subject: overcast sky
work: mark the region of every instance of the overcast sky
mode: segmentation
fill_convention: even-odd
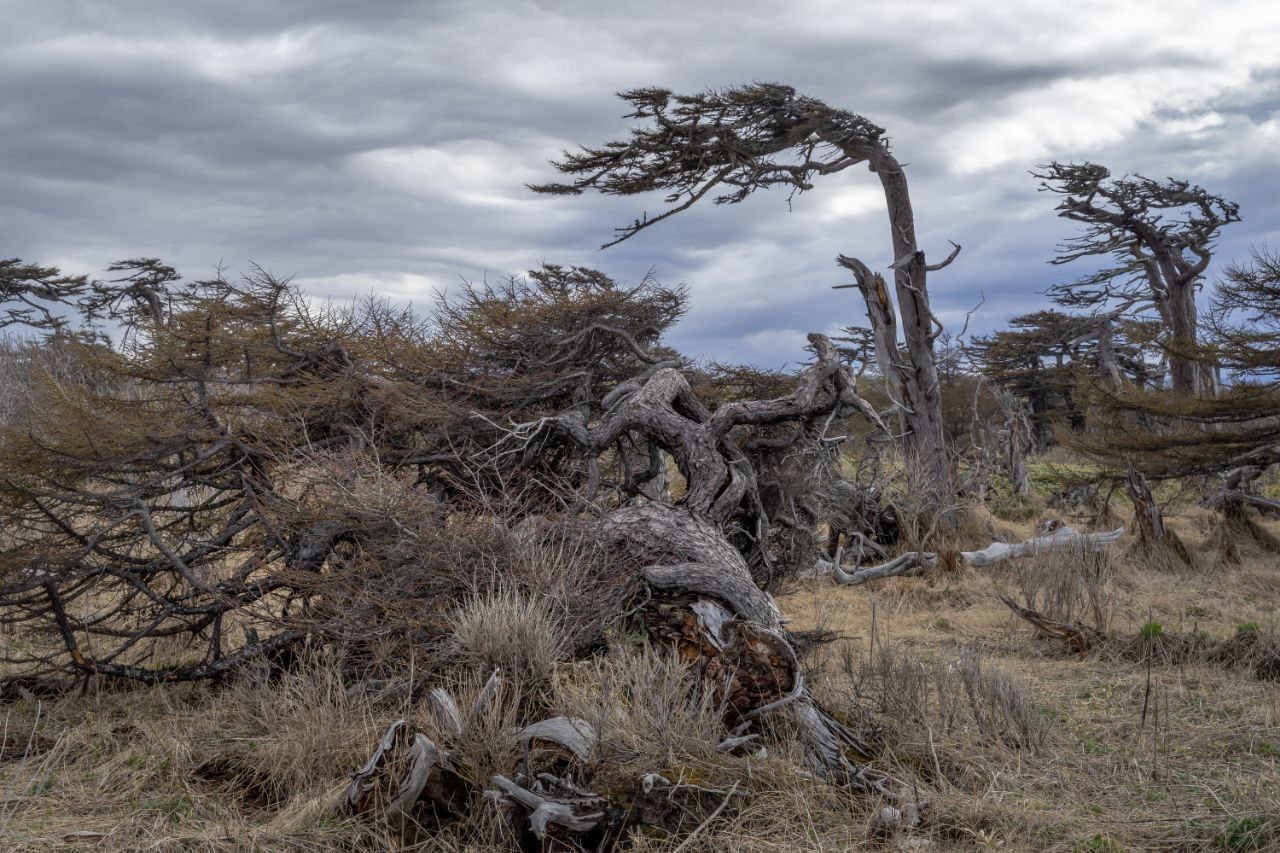
[[[1242,256],[1252,243],[1280,243],[1280,3],[1263,0],[1014,2],[811,0],[760,2],[416,2],[385,0],[81,0],[0,0],[0,253],[94,274],[122,256],[160,256],[194,279],[223,263],[234,272],[254,263],[297,278],[312,295],[341,298],[374,292],[428,306],[434,292],[468,279],[519,272],[544,261],[597,267],[627,281],[653,268],[662,280],[689,284],[693,306],[672,341],[689,354],[770,365],[803,360],[803,334],[866,321],[832,260],[841,251],[883,268],[891,261],[883,203],[874,176],[855,168],[827,179],[788,208],[783,193],[759,193],[738,207],[697,207],[601,253],[613,226],[660,207],[658,198],[534,197],[523,184],[556,178],[546,161],[566,147],[617,137],[626,127],[615,91],[647,84],[692,91],[756,80],[782,82],[886,126],[911,181],[923,248],[939,259],[952,239],[965,246],[954,266],[931,277],[932,303],[944,321],[958,326],[983,290],[988,298],[973,326],[982,332],[1046,303],[1040,292],[1064,272],[1044,264],[1071,224],[1055,218],[1028,171],[1048,158],[1096,160],[1119,172],[1186,177],[1241,203],[1243,221],[1224,232],[1218,257]]]

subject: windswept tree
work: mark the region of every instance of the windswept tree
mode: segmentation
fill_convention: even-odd
[[[1185,180],[1167,179],[1160,181],[1138,175],[1114,178],[1106,167],[1093,163],[1067,164],[1052,162],[1035,174],[1044,190],[1062,197],[1057,209],[1059,216],[1082,224],[1081,233],[1062,243],[1053,264],[1062,265],[1086,259],[1102,261],[1103,267],[1072,282],[1054,286],[1049,292],[1058,304],[1114,318],[1156,313],[1164,332],[1162,344],[1167,354],[1171,388],[1179,395],[1198,395],[1210,390],[1211,377],[1196,360],[1198,327],[1196,296],[1212,258],[1215,240],[1224,226],[1239,220],[1238,205]]]
[[[60,269],[26,262],[18,258],[0,259],[0,328],[13,326],[45,332],[59,332],[67,327],[66,313],[70,301],[83,295],[89,288],[88,276],[64,275]]]
[[[1213,369],[1199,360],[1197,294],[1212,258],[1214,242],[1223,227],[1239,220],[1238,205],[1185,180],[1167,179],[1160,181],[1138,175],[1114,178],[1106,167],[1093,163],[1067,164],[1052,162],[1033,175],[1041,180],[1042,189],[1060,196],[1059,216],[1083,224],[1080,234],[1062,243],[1053,264],[1062,265],[1085,259],[1103,261],[1101,268],[1071,283],[1057,285],[1048,291],[1060,305],[1092,311],[1096,318],[1102,360],[1101,383],[1114,386],[1120,378],[1111,358],[1112,322],[1122,318],[1144,318],[1154,313],[1162,330],[1159,342],[1169,367],[1169,383],[1174,396],[1191,399],[1216,391]],[[1168,530],[1142,470],[1130,460],[1126,463],[1125,480],[1135,511],[1142,542],[1167,542],[1184,555],[1185,551]]]
[[[1012,317],[1008,327],[987,336],[974,338],[967,351],[984,377],[1027,402],[1036,451],[1043,451],[1052,440],[1054,426],[1062,422],[1077,432],[1086,427],[1086,416],[1081,400],[1080,382],[1091,377],[1115,386],[1126,381],[1144,388],[1156,375],[1156,366],[1149,360],[1151,331],[1147,324],[1045,310]]]
[[[1110,428],[1083,438],[1080,446],[1117,469],[1132,466],[1155,479],[1172,479],[1194,476],[1225,476],[1226,487],[1206,500],[1204,505],[1222,509],[1225,521],[1249,532],[1250,537],[1273,547],[1274,543],[1244,522],[1244,508],[1251,505],[1266,512],[1280,512],[1280,503],[1251,493],[1250,484],[1269,466],[1280,461],[1280,319],[1280,254],[1259,248],[1248,263],[1229,265],[1213,296],[1198,359],[1223,371],[1228,379],[1217,396],[1188,399],[1165,390],[1131,385],[1098,389],[1092,400],[1100,412],[1110,413]],[[1143,425],[1153,422],[1164,424],[1159,431]]]
[[[617,244],[707,198],[716,204],[738,204],[757,190],[781,187],[793,195],[813,189],[813,180],[863,163],[879,178],[886,201],[892,250],[893,298],[883,278],[856,258],[842,255],[838,262],[852,272],[864,298],[874,337],[876,356],[889,393],[905,425],[905,449],[940,494],[951,480],[933,343],[941,327],[930,309],[926,275],[949,264],[959,250],[958,245],[942,262],[930,265],[918,243],[905,171],[892,152],[884,130],[861,116],[797,94],[793,88],[776,84],[757,84],[684,96],[659,88],[635,89],[620,96],[634,108],[626,117],[646,122],[632,129],[628,138],[570,152],[553,165],[572,181],[534,186],[535,192],[574,196],[592,190],[608,195],[632,196],[662,191],[668,206],[654,217],[646,214],[619,228],[606,246]],[[899,345],[899,322],[905,348]]]
[[[683,292],[649,280],[625,287],[592,270],[551,266],[489,286],[463,288],[430,324],[380,302],[316,314],[296,287],[260,270],[244,279],[183,283],[172,269],[147,258],[112,266],[119,278],[103,283],[16,261],[4,265],[7,316],[50,337],[44,343],[78,366],[73,376],[29,355],[13,366],[23,387],[21,411],[6,412],[0,433],[0,619],[40,638],[6,661],[11,671],[36,675],[67,670],[153,682],[216,677],[260,656],[281,653],[308,638],[327,640],[351,630],[353,611],[334,598],[361,599],[362,584],[411,609],[442,589],[427,555],[440,534],[440,512],[511,496],[538,507],[561,508],[564,489],[603,480],[620,501],[664,470],[644,441],[621,435],[603,463],[587,463],[548,435],[529,455],[489,453],[513,422],[554,414],[596,419],[619,386],[681,361],[656,342],[683,309]],[[177,660],[157,658],[155,640],[182,642],[186,653]],[[97,319],[110,319],[119,341],[110,347],[96,330]],[[375,608],[358,614],[366,629],[389,619]]]

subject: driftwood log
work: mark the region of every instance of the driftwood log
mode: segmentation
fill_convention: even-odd
[[[977,568],[986,567],[1010,559],[1073,550],[1100,550],[1122,538],[1125,532],[1123,527],[1108,532],[1080,533],[1068,526],[1063,526],[1049,534],[1017,543],[994,542],[981,550],[957,552],[956,557],[961,564]],[[843,565],[843,548],[832,561],[820,560],[803,576],[810,578],[830,575],[838,582],[845,585],[858,585],[886,577],[920,575],[928,572],[939,564],[939,555],[931,552],[907,552],[879,565],[858,567],[848,572]]]

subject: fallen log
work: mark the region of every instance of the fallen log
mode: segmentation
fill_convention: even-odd
[[[1119,540],[1125,535],[1125,529],[1121,527],[1111,531],[1085,534],[1076,532],[1070,526],[1064,526],[1048,535],[1016,543],[1005,543],[995,542],[983,549],[976,551],[960,552],[961,560],[967,565],[974,567],[986,567],[1007,559],[1041,555],[1053,552],[1074,549],[1100,551],[1107,545]]]
[[[1090,627],[1075,623],[1065,623],[1050,619],[1037,611],[1020,605],[1004,595],[996,596],[1018,616],[1037,628],[1041,634],[1061,639],[1069,645],[1074,653],[1083,654],[1096,647],[1105,639],[1105,635]]]
[[[1047,535],[1016,543],[994,542],[981,550],[957,552],[957,558],[962,564],[976,568],[987,567],[1009,559],[1040,555],[1069,550],[1100,550],[1122,538],[1125,532],[1123,527],[1112,531],[1092,533],[1080,533],[1068,526],[1063,526]],[[857,568],[853,571],[846,571],[842,565],[843,552],[838,550],[834,561],[819,560],[801,577],[814,578],[830,575],[840,584],[854,586],[885,577],[921,575],[933,569],[938,565],[939,555],[932,552],[907,552],[879,565]]]

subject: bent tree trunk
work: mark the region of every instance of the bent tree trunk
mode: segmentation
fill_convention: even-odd
[[[810,772],[827,781],[887,799],[881,823],[912,823],[919,812],[903,785],[870,767],[870,751],[853,730],[822,707],[811,694],[794,645],[770,596],[755,585],[744,556],[725,534],[730,527],[752,530],[761,547],[768,542],[769,521],[762,507],[753,470],[737,443],[755,427],[788,422],[812,423],[828,417],[861,413],[883,430],[875,411],[854,392],[853,378],[825,336],[810,335],[817,361],[802,373],[792,394],[770,400],[732,402],[710,412],[697,401],[682,373],[672,369],[656,370],[597,422],[589,425],[579,411],[515,427],[506,438],[532,453],[556,440],[577,450],[588,468],[625,434],[652,444],[671,456],[688,483],[682,501],[648,500],[606,511],[598,522],[601,539],[634,569],[638,601],[634,614],[655,644],[668,647],[694,670],[723,707],[728,737],[717,747],[726,750],[753,738],[772,717],[785,716],[790,724],[780,729],[800,739]],[[552,824],[572,833],[597,831],[613,815],[632,820],[636,810],[574,787],[571,780],[527,776],[522,780],[494,775],[485,796],[524,815],[534,834],[543,839]],[[405,800],[434,796],[433,778],[456,788],[455,767],[433,746],[394,726],[351,790],[349,802],[358,813],[371,811],[371,798],[384,797],[405,814]],[[540,729],[572,730],[584,734],[574,721],[548,721]],[[590,476],[581,503],[591,506],[599,478]],[[406,770],[383,774],[395,754]],[[655,782],[652,778],[642,785],[647,795]]]
[[[1192,281],[1175,280],[1164,300],[1156,300],[1159,311],[1169,334],[1169,346],[1168,357],[1171,387],[1175,394],[1188,397],[1199,397],[1203,394],[1202,366],[1190,357],[1197,344],[1198,321],[1194,287]]]
[[[806,687],[794,647],[782,628],[780,614],[770,597],[755,585],[745,561],[717,527],[680,506],[654,503],[614,511],[601,523],[604,537],[615,549],[645,564],[640,577],[652,595],[643,615],[651,637],[672,643],[682,659],[696,667],[730,715],[729,722],[738,736],[744,736],[768,714],[786,714],[802,737],[810,770],[829,780],[898,801],[904,794],[893,781],[852,757],[869,758],[870,750],[855,733],[820,706]]]
[[[868,276],[859,276],[875,333],[880,364],[905,424],[904,450],[934,494],[934,502],[948,527],[954,523],[954,512],[949,510],[950,460],[947,456],[934,348],[938,324],[929,303],[926,275],[951,263],[960,247],[940,263],[929,265],[918,244],[906,172],[891,151],[884,129],[858,115],[797,94],[790,86],[754,84],[733,89],[681,95],[659,88],[638,89],[621,94],[635,109],[628,117],[653,120],[651,125],[632,129],[627,139],[568,153],[554,165],[560,172],[575,176],[574,182],[536,185],[534,191],[554,195],[578,195],[590,188],[611,195],[631,195],[657,190],[664,192],[668,208],[656,216],[645,215],[618,229],[612,246],[710,197],[715,204],[738,203],[759,189],[790,185],[796,193],[811,190],[813,180],[863,163],[879,178],[885,200],[893,258],[895,308],[882,280],[874,287]],[[894,315],[900,316],[904,350],[899,358]]]
[[[866,160],[881,182],[886,202],[894,260],[892,264],[897,311],[882,276],[872,273],[860,260],[840,254],[836,262],[852,272],[865,304],[875,343],[878,364],[904,427],[904,454],[934,493],[929,496],[947,526],[955,526],[955,513],[949,507],[952,472],[946,444],[934,347],[937,321],[931,310],[926,282],[928,271],[944,268],[957,256],[959,245],[941,264],[927,265],[924,252],[918,247],[907,179],[901,165],[880,140],[875,144],[847,148],[848,155]],[[906,354],[898,349],[897,314],[901,315],[901,332]]]
[[[1144,476],[1131,466],[1126,477],[1126,486],[1128,495],[1134,507],[1136,528],[1140,542],[1147,545],[1163,541],[1166,535],[1166,530],[1162,512],[1156,502]]]
[[[588,424],[575,412],[514,429],[511,438],[536,447],[550,432],[570,441],[588,463],[609,450],[623,433],[636,436],[670,454],[688,484],[679,504],[660,500],[613,510],[601,520],[602,536],[616,551],[642,567],[639,580],[652,592],[654,606],[646,607],[646,623],[653,636],[673,641],[683,659],[696,666],[725,702],[737,726],[748,729],[766,713],[784,711],[794,717],[814,770],[827,778],[887,796],[896,796],[888,780],[849,758],[867,752],[851,731],[819,707],[805,687],[798,660],[770,597],[755,586],[743,554],[725,537],[724,526],[731,523],[751,532],[759,548],[768,543],[770,523],[759,496],[755,472],[736,441],[742,430],[787,422],[810,422],[822,417],[861,414],[880,430],[884,428],[873,408],[855,392],[855,381],[826,337],[809,335],[817,361],[802,373],[792,394],[770,400],[730,402],[710,412],[697,400],[684,376],[675,369],[659,369],[596,424]]]

